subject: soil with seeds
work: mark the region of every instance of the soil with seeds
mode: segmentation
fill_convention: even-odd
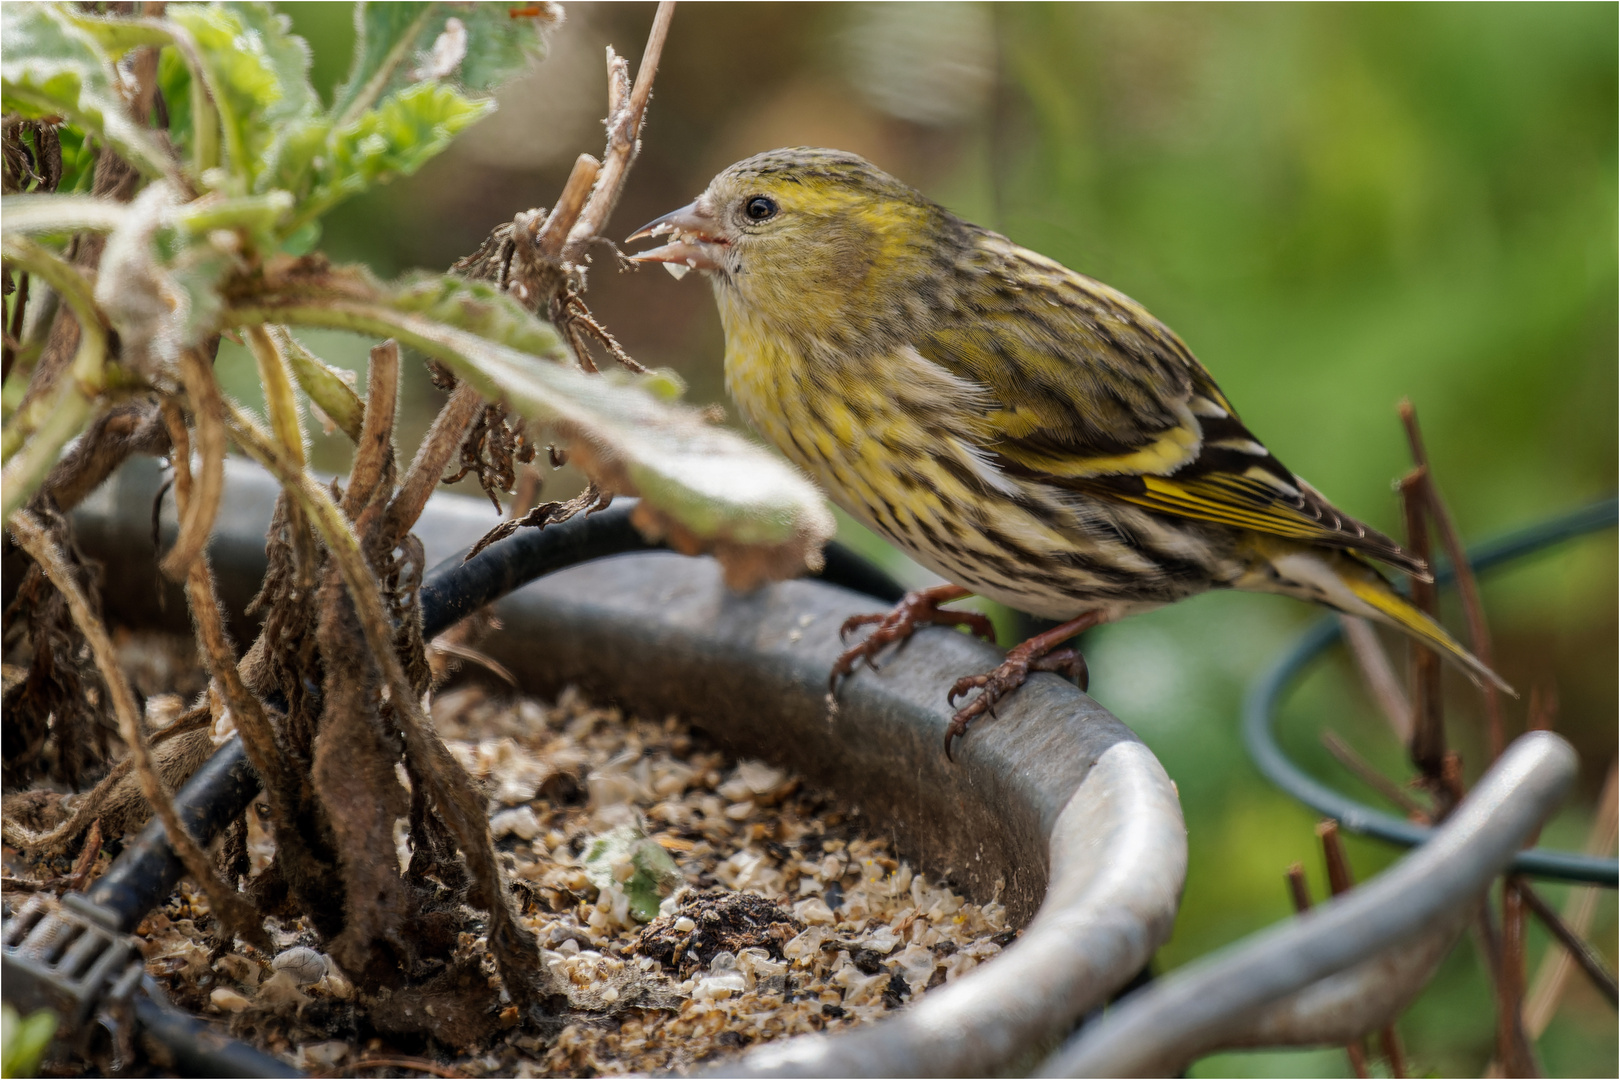
[[[535,933],[567,1000],[553,1029],[520,1028],[516,1009],[477,1015],[456,999],[455,985],[490,984],[495,971],[481,934],[463,932],[444,944],[446,974],[429,994],[413,991],[364,1002],[303,922],[268,920],[275,954],[218,939],[205,899],[187,884],[140,926],[149,970],[175,1000],[300,1068],[325,1075],[411,1075],[410,1062],[469,1076],[600,1075],[687,1069],[762,1042],[872,1022],[995,956],[1015,938],[1000,903],[974,904],[902,861],[827,795],[760,761],[731,761],[683,721],[646,721],[590,704],[571,691],[552,704],[465,683],[436,694],[431,716],[450,747],[485,790],[495,842],[527,927]],[[660,913],[648,924],[636,920],[629,864],[595,870],[583,860],[598,838],[628,828],[668,853],[678,877],[663,881]],[[245,841],[254,871],[268,865],[275,838],[255,813]],[[406,1034],[428,1015],[436,1032],[460,1032],[460,1039]],[[396,828],[399,866],[411,863],[409,829]],[[174,712],[174,699],[154,695],[152,711]]]

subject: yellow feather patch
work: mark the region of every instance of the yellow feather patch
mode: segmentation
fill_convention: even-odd
[[[1487,667],[1429,616],[1392,589],[1381,580],[1364,580],[1341,574],[1341,579],[1357,599],[1371,607],[1391,622],[1427,643],[1436,647],[1459,663],[1476,684],[1489,681],[1508,694],[1517,697],[1517,692],[1496,673]]]
[[[1202,429],[1190,409],[1183,404],[1175,407],[1181,421],[1142,448],[1125,454],[1089,457],[1041,455],[1024,451],[1010,451],[1007,456],[1020,465],[1060,478],[1070,479],[1114,475],[1160,474],[1172,472],[1196,459],[1202,443]],[[999,422],[999,415],[992,414],[992,420]]]

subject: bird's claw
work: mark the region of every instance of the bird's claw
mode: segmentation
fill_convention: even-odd
[[[947,695],[948,704],[954,707],[958,699],[977,689],[982,692],[955,713],[947,726],[944,743],[948,760],[953,760],[952,741],[964,736],[973,719],[987,712],[994,718],[996,704],[1004,697],[1022,685],[1031,671],[1053,672],[1075,680],[1084,692],[1090,680],[1084,656],[1072,648],[1057,649],[1042,656],[1030,656],[1015,648],[1003,663],[990,672],[964,677],[954,683]]]
[[[875,672],[881,669],[874,658],[884,647],[905,641],[919,626],[933,624],[964,626],[976,635],[995,642],[994,626],[987,617],[978,612],[941,609],[929,590],[907,594],[891,611],[882,614],[872,613],[850,616],[840,627],[840,639],[846,641],[850,633],[862,626],[875,625],[875,629],[860,642],[843,652],[834,663],[829,678],[829,692],[835,693],[839,680],[853,671],[857,663],[862,661]]]

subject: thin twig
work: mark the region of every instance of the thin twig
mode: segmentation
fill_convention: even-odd
[[[598,181],[577,223],[569,234],[563,254],[568,262],[579,262],[586,246],[600,233],[618,202],[630,168],[639,151],[639,140],[647,106],[674,10],[674,0],[661,0],[638,69],[634,87],[626,98],[623,92],[627,65],[608,48],[610,85],[610,114],[607,121],[608,143]]]
[[[122,737],[128,747],[142,792],[163,824],[171,846],[195,881],[205,890],[213,912],[225,929],[264,949],[272,946],[250,904],[218,878],[207,856],[182,824],[153,755],[128,682],[118,665],[116,650],[101,620],[97,618],[64,559],[41,524],[27,510],[19,510],[7,523],[13,535],[66,601],[75,623],[90,647],[94,661],[106,685]]]
[[[1562,950],[1549,950],[1538,969],[1524,1009],[1526,1033],[1533,1040],[1544,1032],[1557,1010],[1573,964],[1570,954]],[[1620,777],[1615,760],[1611,762],[1584,846],[1587,855],[1606,855],[1615,848],[1617,835],[1617,815],[1620,811]],[[1572,889],[1564,909],[1564,921],[1577,936],[1586,933],[1597,907],[1599,889],[1593,885]]]
[[[1531,1052],[1522,1021],[1525,969],[1524,898],[1516,886],[1516,876],[1505,876],[1502,885],[1502,925],[1499,976],[1496,982],[1497,1031],[1497,1055],[1506,1075],[1517,1077],[1540,1076],[1540,1071]]]
[[[404,536],[416,522],[433,491],[438,485],[451,456],[457,452],[468,426],[483,404],[482,398],[468,383],[461,382],[433,422],[402,482],[389,505],[382,528],[384,538],[396,540]]]
[[[1405,812],[1411,818],[1425,824],[1431,821],[1428,811],[1406,790],[1383,774],[1363,758],[1340,736],[1330,729],[1323,729],[1320,739],[1326,749],[1343,765],[1363,781]]]
[[[1412,638],[1409,645],[1413,732],[1410,751],[1412,761],[1434,790],[1444,810],[1447,796],[1441,779],[1446,746],[1440,679],[1440,659],[1432,649]],[[1431,562],[1429,536],[1425,513],[1427,507],[1425,469],[1420,465],[1401,481],[1408,550],[1427,563]],[[1419,609],[1432,616],[1437,613],[1437,591],[1433,583],[1413,578],[1411,600]]]
[[[579,154],[556,204],[533,239],[534,246],[540,254],[553,258],[559,257],[569,236],[580,217],[601,170],[601,163],[590,154]]]
[[[1284,874],[1289,888],[1291,900],[1297,913],[1303,913],[1311,908],[1312,904],[1304,869],[1301,863],[1295,861]]]
[[[192,562],[186,580],[187,598],[203,654],[212,677],[231,712],[248,759],[263,781],[273,805],[278,807],[292,780],[273,726],[259,699],[250,692],[242,680],[236,656],[222,618],[210,565],[205,552]],[[183,514],[192,492],[188,437],[179,405],[165,400],[163,409],[175,453],[174,466],[177,509]],[[291,820],[279,815],[277,821]]]
[[[1596,951],[1567,925],[1557,912],[1529,884],[1523,877],[1509,879],[1522,900],[1563,946],[1611,1004],[1620,1004],[1614,974],[1609,971]]]
[[[1345,638],[1369,692],[1386,718],[1401,745],[1406,746],[1411,742],[1413,725],[1411,704],[1401,686],[1388,656],[1369,620],[1341,613],[1339,619]]]
[[[1322,842],[1331,894],[1337,896],[1354,889],[1355,882],[1340,835],[1338,823],[1331,818],[1318,824],[1316,831]],[[1380,1030],[1380,1041],[1394,1077],[1406,1076],[1406,1063],[1397,1030],[1392,1022]],[[1369,1076],[1363,1040],[1357,1039],[1345,1047],[1357,1076],[1362,1077]],[[1299,880],[1303,887],[1303,871]]]
[[[343,508],[351,519],[356,518],[384,483],[391,492],[394,457],[393,433],[398,393],[400,350],[397,341],[390,339],[371,349],[368,368],[368,389],[361,431],[351,472],[349,490],[345,493]]]
[[[196,433],[196,445],[201,457],[201,470],[196,479],[196,490],[180,520],[179,537],[159,566],[164,574],[174,581],[184,580],[190,565],[205,549],[223,494],[223,472],[226,449],[225,431],[221,418],[221,397],[211,366],[197,349],[186,349],[180,355],[180,374],[189,402]]]
[[[1532,685],[1528,704],[1526,726],[1528,730],[1552,731],[1554,727],[1559,705],[1556,686]]]
[[[1337,896],[1354,888],[1354,879],[1341,840],[1337,820],[1327,819],[1318,824],[1315,831],[1322,843],[1331,895]]]
[[[1456,583],[1468,626],[1471,649],[1477,658],[1488,668],[1495,669],[1491,637],[1476,578],[1467,554],[1446,503],[1435,481],[1413,405],[1408,401],[1402,401],[1399,411],[1407,435],[1415,464],[1424,470],[1424,484],[1430,511],[1453,567]],[[1480,683],[1485,697],[1490,762],[1499,757],[1505,745],[1500,689],[1487,679]]]

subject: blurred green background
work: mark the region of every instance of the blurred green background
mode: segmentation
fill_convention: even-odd
[[[1396,533],[1400,514],[1390,483],[1410,466],[1394,405],[1410,397],[1423,422],[1437,477],[1466,538],[1482,538],[1612,492],[1616,485],[1616,7],[1612,5],[848,5],[687,3],[676,14],[638,163],[609,233],[618,236],[688,200],[730,161],[780,145],[826,145],[860,152],[958,212],[1130,293],[1179,331],[1277,455],[1357,517]],[[1237,733],[1242,689],[1317,613],[1281,598],[1214,594],[1098,631],[1086,640],[1094,695],[1143,735],[1178,784],[1189,828],[1191,867],[1181,919],[1158,964],[1165,971],[1288,915],[1284,869],[1302,860],[1319,898],[1325,890],[1313,815],[1272,789],[1248,763]],[[605,44],[637,60],[651,19],[651,4],[569,4],[545,65],[501,93],[499,111],[418,176],[344,205],[326,220],[325,250],[390,275],[415,267],[445,268],[519,210],[551,203],[578,152],[601,154]],[[1612,532],[1492,576],[1484,587],[1502,672],[1517,687],[1557,693],[1559,729],[1583,754],[1581,788],[1544,840],[1579,847],[1616,748],[1616,549]],[[639,361],[680,371],[696,401],[721,401],[722,331],[702,281],[620,271],[604,246],[590,282],[589,303]],[[1478,1074],[1492,1053],[1492,1003],[1484,966],[1466,940],[1399,1025],[1417,1075]],[[1326,780],[1376,801],[1321,749],[1315,733],[1332,727],[1395,777],[1411,773],[1343,657],[1319,665],[1292,698],[1283,720],[1288,749]],[[1616,1014],[1576,975],[1538,1050],[1550,1075],[1616,1075]],[[347,4],[288,4],[284,8],[314,47],[317,85],[328,90],[345,69],[353,36]],[[1224,1055],[1199,1063],[1193,1075],[1349,1075],[1343,1050]],[[1484,765],[1475,694],[1450,684],[1451,728],[1472,779]],[[367,341],[315,333],[305,338],[332,361],[361,369]],[[1616,947],[1615,895],[1602,893],[1592,937],[1612,964]],[[420,431],[438,400],[414,366],[406,419]],[[1357,875],[1369,877],[1396,857],[1387,847],[1350,840]],[[342,444],[319,441],[315,460],[334,472],[347,466]],[[548,476],[544,497],[571,495],[577,476]],[[252,364],[221,364],[242,373],[232,390],[253,399]],[[1511,733],[1524,727],[1522,701],[1508,706]],[[1532,975],[1547,940],[1532,929]],[[846,522],[852,542],[882,548]],[[897,573],[924,580],[890,553]]]

